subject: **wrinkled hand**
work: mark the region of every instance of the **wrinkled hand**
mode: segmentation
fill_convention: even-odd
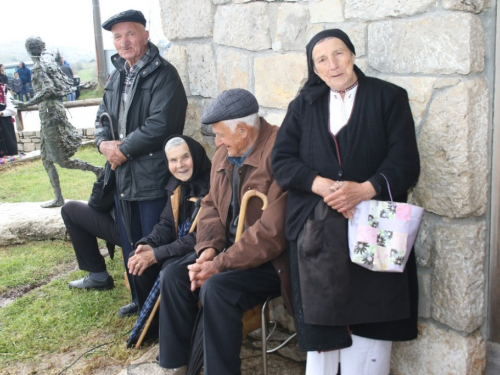
[[[318,176],[317,176],[313,182],[312,191],[317,194],[323,197],[325,203],[332,208],[343,214],[347,218],[352,218],[354,211],[356,205],[362,201],[368,200],[375,196],[376,192],[371,183],[367,181],[363,183],[359,183],[351,181],[336,181]]]
[[[119,146],[121,143],[121,141],[102,141],[99,146],[99,150],[105,157],[110,164],[113,171],[116,167],[124,163],[127,159],[124,154],[120,151]]]
[[[154,256],[153,248],[149,245],[145,244],[142,244],[137,247],[133,256],[129,258],[127,266],[130,274],[135,275],[141,276],[146,269],[152,265],[157,263],[156,259]]]
[[[331,190],[333,192],[324,198],[325,203],[327,204],[332,208],[343,214],[347,218],[351,218],[354,214],[355,206],[362,201],[371,199],[376,193],[376,192],[371,183],[367,181],[363,183],[359,183],[350,181],[344,181],[341,183],[336,183]]]
[[[201,287],[206,280],[213,275],[219,272],[213,263],[213,260],[217,254],[216,250],[212,248],[209,248],[204,250],[194,264],[188,266],[189,273],[189,277],[191,282],[191,291],[195,291],[196,289]]]

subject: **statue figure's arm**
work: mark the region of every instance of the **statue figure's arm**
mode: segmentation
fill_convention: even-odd
[[[19,109],[23,109],[33,105],[37,105],[43,101],[53,99],[57,99],[62,95],[58,95],[54,84],[47,74],[43,71],[39,71],[37,75],[35,87],[36,89],[35,94],[33,98],[26,102],[19,101],[17,100],[13,101],[14,105]]]

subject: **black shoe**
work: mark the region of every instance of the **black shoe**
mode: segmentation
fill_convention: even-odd
[[[137,314],[139,309],[137,304],[134,302],[132,302],[120,308],[117,313],[118,313],[119,316],[123,318],[126,317],[131,316],[135,314]]]
[[[81,279],[70,282],[69,285],[70,288],[87,289],[105,290],[109,290],[114,288],[114,283],[113,279],[111,275],[107,277],[106,281],[100,281],[93,279],[89,274]]]

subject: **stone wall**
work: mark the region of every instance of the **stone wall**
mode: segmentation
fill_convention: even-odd
[[[40,131],[24,131],[16,133],[19,153],[20,152],[26,153],[37,150],[40,150],[41,141],[40,138]],[[82,137],[82,142],[94,139],[94,134],[95,128],[89,128],[85,129],[76,129]]]
[[[204,142],[211,153],[214,149],[210,126],[200,128],[199,119],[202,111],[217,94],[228,88],[241,87],[254,92],[261,106],[261,112],[271,123],[280,124],[286,112],[287,105],[297,94],[306,77],[305,45],[312,35],[326,28],[339,27],[348,33],[357,49],[357,64],[367,75],[376,76],[404,87],[408,92],[415,121],[422,166],[420,179],[411,197],[414,201],[425,208],[426,212],[416,246],[419,271],[420,299],[420,335],[417,341],[394,344],[392,367],[393,374],[482,374],[485,368],[486,346],[481,329],[485,323],[486,254],[488,233],[487,209],[489,204],[489,166],[491,157],[492,107],[495,9],[488,0],[294,0],[284,1],[218,0],[160,0],[165,36],[173,42],[165,57],[177,67],[189,97],[186,133]]]

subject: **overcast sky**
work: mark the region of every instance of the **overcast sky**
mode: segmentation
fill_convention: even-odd
[[[23,0],[17,2],[12,0],[3,5],[2,29],[3,33],[2,39],[6,42],[24,42],[28,37],[35,36],[41,37],[47,45],[60,47],[69,46],[78,46],[95,51],[93,20],[93,0]],[[162,39],[166,39],[161,28],[159,0],[99,0],[101,23],[118,12],[129,9],[142,10],[148,22],[147,27],[150,31],[151,40],[155,43]],[[104,49],[113,49],[110,32],[102,29]]]

